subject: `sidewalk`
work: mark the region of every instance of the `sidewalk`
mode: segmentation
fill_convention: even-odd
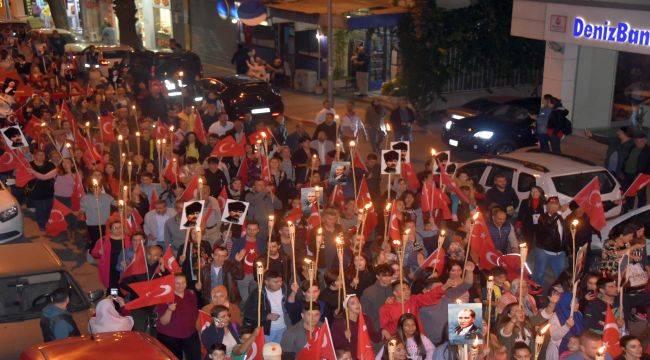
[[[283,88],[281,92],[285,106],[285,112],[288,122],[288,130],[292,132],[295,120],[306,124],[310,133],[315,127],[313,120],[322,107],[322,101],[327,97],[323,95],[310,94]],[[411,146],[411,158],[413,163],[422,165],[427,159],[432,147],[439,151],[449,150],[449,146],[442,142],[440,134],[442,130],[443,123],[430,123],[423,127],[416,124],[413,129],[413,140]],[[564,154],[575,156],[601,165],[604,161],[606,146],[582,136],[582,131],[576,129],[574,135],[568,136],[562,144],[562,150]],[[345,113],[347,100],[354,100],[357,105],[357,114],[364,120],[366,109],[371,98],[343,97],[337,95],[334,99],[336,113],[340,115]],[[452,161],[465,162],[481,157],[478,153],[452,151]],[[206,74],[221,76],[235,74],[231,69],[205,64]],[[359,139],[362,153],[368,153],[371,148],[367,140]]]

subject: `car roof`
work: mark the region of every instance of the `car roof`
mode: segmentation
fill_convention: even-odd
[[[506,162],[516,163],[535,171],[546,173],[551,173],[555,176],[557,175],[578,173],[583,172],[590,172],[603,170],[605,169],[586,160],[571,156],[543,153],[530,148],[524,148],[517,151],[494,157],[497,159]]]
[[[28,24],[27,20],[23,19],[10,19],[12,20],[2,19],[4,20],[0,20],[0,24],[21,24],[26,25]]]
[[[20,358],[35,359],[64,360],[71,360],[106,357],[107,353],[111,355],[106,358],[119,359],[159,360],[174,359],[173,354],[160,343],[149,335],[140,332],[131,331],[127,332],[113,332],[96,334],[92,336],[88,335],[63,339],[32,346],[26,350]]]
[[[238,85],[254,83],[265,83],[264,81],[257,78],[250,77],[245,75],[228,75],[230,76],[217,77],[217,79],[227,85],[234,85],[232,86]]]
[[[93,46],[100,51],[134,51],[133,48],[127,45],[110,45],[95,43],[87,42],[89,43],[83,42],[77,42],[73,43],[65,44],[65,52],[81,52],[87,49],[88,47]]]
[[[6,277],[58,271],[64,269],[63,264],[59,258],[48,245],[40,243],[22,243],[20,244],[5,244],[0,246],[0,277]]]

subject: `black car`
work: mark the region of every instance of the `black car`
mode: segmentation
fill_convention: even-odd
[[[133,52],[126,58],[122,61],[122,66],[128,66],[129,72],[137,82],[147,82],[151,80],[158,80],[163,82],[170,96],[176,96],[180,95],[180,86],[193,85],[202,75],[202,65],[199,56],[190,51],[174,52],[165,51],[155,52],[146,50]]]
[[[234,75],[224,77],[204,78],[198,81],[195,99],[200,99],[204,96],[206,92],[215,92],[223,104],[225,110],[228,114],[230,119],[243,118],[245,114],[250,113],[256,119],[263,121],[267,121],[284,112],[284,106],[279,92],[267,83],[258,79],[240,75]]]
[[[488,111],[475,116],[465,118],[447,122],[442,132],[442,139],[452,147],[474,151],[485,154],[500,154],[513,151],[518,148],[535,145],[537,141],[532,125],[533,121],[530,116],[531,113],[538,114],[540,106],[540,97],[526,98],[511,100]]]

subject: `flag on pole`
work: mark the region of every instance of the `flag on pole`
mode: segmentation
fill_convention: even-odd
[[[622,352],[619,341],[621,336],[621,334],[612,309],[608,304],[607,306],[604,328],[603,329],[602,341],[606,348],[606,352],[614,358],[618,357]]]
[[[296,354],[296,360],[337,360],[336,356],[327,319],[317,330],[317,333],[308,340],[304,348]]]
[[[129,277],[137,275],[146,274],[148,270],[147,266],[146,257],[144,250],[144,244],[136,248],[134,256],[132,260],[126,267],[120,275],[120,281]]]
[[[360,312],[358,318],[357,348],[357,360],[374,360],[375,356],[373,348],[373,344],[370,338],[369,332],[365,320],[364,312]]]
[[[606,225],[606,219],[601,197],[600,188],[600,183],[599,179],[596,175],[586,186],[575,195],[574,200],[584,211],[589,218],[591,226],[595,229],[600,231]]]
[[[263,360],[263,350],[265,343],[265,339],[264,332],[262,328],[260,328],[256,337],[255,342],[252,343],[250,348],[246,355],[246,360]],[[277,350],[272,348],[271,350],[273,351]]]
[[[53,203],[49,218],[46,224],[46,233],[51,236],[57,236],[61,233],[67,230],[68,224],[65,218],[68,215],[73,211],[65,205],[55,198],[53,201]]]
[[[417,191],[420,186],[420,183],[415,172],[411,163],[401,163],[401,170],[402,176],[406,181],[410,190],[413,191]]]
[[[444,248],[438,248],[431,253],[419,267],[423,269],[429,268],[433,269],[438,275],[442,274],[444,269],[445,265],[446,258],[445,260],[446,253]]]
[[[116,140],[114,129],[114,119],[112,115],[108,114],[109,115],[100,116],[99,122],[100,124],[100,128],[102,140],[108,142],[115,142]]]
[[[173,253],[172,248],[171,246],[168,246],[163,256],[163,262],[164,268],[172,274],[180,273],[182,271]]]
[[[628,188],[623,195],[623,197],[632,197],[636,196],[638,191],[646,186],[650,183],[650,174],[648,174],[640,173],[635,179],[631,185]]]
[[[371,205],[368,210],[366,214],[366,219],[363,236],[367,239],[378,224],[378,216],[370,195],[367,183],[365,176],[363,176],[359,188],[359,192],[356,199],[357,207],[359,209],[365,208],[367,204]]]
[[[208,143],[208,136],[203,125],[202,119],[198,111],[195,112],[194,123],[194,131],[196,135],[196,138],[204,145]]]
[[[138,296],[137,298],[125,304],[125,309],[131,310],[158,304],[170,303],[174,301],[174,275],[168,275],[156,279],[128,284],[129,286]]]
[[[209,327],[212,321],[212,315],[208,313],[203,310],[199,310],[198,313],[198,317],[197,321],[199,325],[199,334],[200,334],[206,329]]]
[[[223,138],[216,143],[210,155],[216,157],[241,157],[245,155],[245,143],[243,142],[238,143],[233,137],[229,135]]]
[[[473,215],[475,218],[470,235],[470,254],[479,267],[484,270],[489,270],[498,265],[498,258],[502,255],[496,248],[489,232],[487,224],[482,213],[477,211],[475,211]]]

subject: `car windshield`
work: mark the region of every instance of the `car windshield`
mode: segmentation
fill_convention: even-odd
[[[463,105],[462,107],[467,109],[479,111],[485,111],[493,107],[498,104],[497,103],[490,100],[484,99],[475,99]]]
[[[518,122],[526,119],[530,116],[528,110],[522,107],[508,104],[503,104],[489,111],[488,110],[488,114],[494,117],[497,117],[504,121]]]
[[[75,35],[71,34],[61,34],[60,32],[61,37],[64,39],[65,43],[74,43],[78,41],[77,37]]]
[[[158,75],[174,74],[180,71],[183,71],[191,78],[200,73],[200,62],[196,61],[191,55],[187,55],[185,56],[170,56],[160,57],[156,59],[157,67],[156,71]]]
[[[86,308],[86,304],[83,299],[83,294],[79,292],[79,288],[69,276],[63,272],[52,272],[46,273],[12,277],[0,278],[0,323],[19,321],[36,318],[40,317],[42,309],[49,303],[46,295],[61,287],[70,289],[70,302],[68,308],[71,311],[78,311]]]
[[[110,50],[108,51],[102,51],[102,54],[105,59],[121,59],[126,57],[129,52],[130,51],[124,50]]]
[[[616,183],[611,174],[605,170],[598,171],[582,173],[552,177],[552,180],[556,189],[559,193],[569,197],[573,197],[591,181],[594,177],[598,177],[601,185],[600,190],[601,194],[607,194],[613,191]]]

